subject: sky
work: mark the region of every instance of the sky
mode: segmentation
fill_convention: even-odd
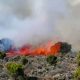
[[[56,40],[71,42],[70,43],[77,47],[79,47],[80,43],[80,21],[79,23],[80,19],[80,0],[33,0],[35,1],[31,0],[0,0],[0,39],[5,38],[9,38],[13,40],[18,45],[22,45],[26,43],[35,44],[37,44],[46,41],[51,40],[55,41]]]

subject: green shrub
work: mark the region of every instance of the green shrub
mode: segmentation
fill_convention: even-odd
[[[78,66],[80,66],[80,50],[77,54],[77,60],[76,58]]]
[[[28,63],[28,58],[27,60],[26,56],[23,56],[21,59],[21,63],[24,65]]]
[[[23,75],[23,69],[21,64],[14,62],[8,62],[7,64],[6,62],[6,66],[8,73],[12,76],[19,75]]]
[[[72,47],[71,45],[65,42],[61,42],[61,47],[60,51],[62,54],[70,52]]]
[[[0,52],[0,59],[4,59],[5,56],[6,58],[6,53],[2,52]]]
[[[74,80],[80,80],[80,67],[79,67],[75,70],[74,75]]]
[[[56,64],[57,62],[57,58],[58,57],[54,56],[50,55],[52,56],[48,56],[46,60],[47,60],[48,63],[52,65],[52,64]]]

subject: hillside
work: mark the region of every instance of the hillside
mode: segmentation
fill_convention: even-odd
[[[61,58],[62,57],[58,57],[58,61],[59,60],[56,65],[55,67],[55,65],[51,65],[47,63],[46,58],[45,56],[34,56],[36,57],[30,56],[26,56],[27,60],[28,58],[28,62],[24,67],[24,72],[26,76],[32,76],[30,77],[34,76],[32,77],[38,77],[38,80],[72,80],[73,73],[77,65],[76,64],[76,58],[75,60],[76,53],[74,52],[70,52],[72,53],[69,53],[63,57]],[[11,80],[4,67],[5,63],[9,61],[10,63],[10,61],[14,61],[20,63],[21,63],[21,57],[19,56],[18,56],[11,58],[7,59],[5,58],[4,60],[0,60],[0,80]],[[26,80],[28,80],[27,77]]]

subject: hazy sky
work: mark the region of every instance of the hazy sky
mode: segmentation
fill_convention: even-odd
[[[65,41],[70,41],[70,43],[75,44],[80,44],[80,12],[80,0],[0,0],[0,38],[4,38],[7,37],[12,39],[18,44],[23,43],[21,44],[28,43],[36,43],[44,41],[51,39],[55,39],[57,37]]]

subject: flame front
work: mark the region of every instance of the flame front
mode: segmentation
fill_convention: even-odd
[[[45,56],[52,55],[58,55],[58,54],[60,51],[61,43],[57,42],[59,43],[57,43],[53,45],[50,41],[50,43],[48,43],[44,46],[42,46],[32,49],[32,46],[30,46],[28,47],[27,45],[20,48],[19,50],[15,51],[11,51],[7,53],[8,58],[9,56],[20,55],[27,55],[36,56],[41,55]]]

